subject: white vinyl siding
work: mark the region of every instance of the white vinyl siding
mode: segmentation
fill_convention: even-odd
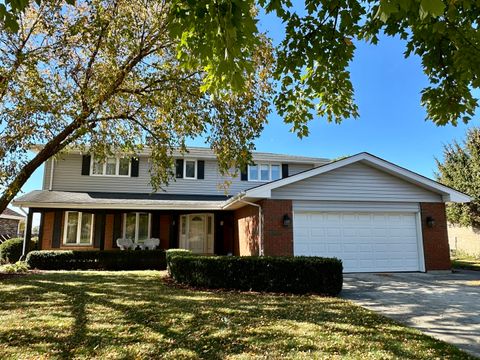
[[[63,191],[92,192],[112,192],[135,193],[152,193],[152,188],[149,183],[150,179],[148,157],[142,156],[139,159],[139,177],[119,176],[81,176],[82,160],[82,156],[75,154],[67,154],[56,162],[52,190]],[[177,194],[225,195],[224,190],[219,186],[223,185],[225,179],[219,174],[217,162],[214,160],[205,160],[204,176],[204,180],[188,179],[172,179],[169,185],[165,187],[166,193]],[[232,180],[231,186],[226,190],[228,194],[233,195],[239,192],[259,185],[258,182],[240,180],[240,174]],[[289,176],[305,170],[311,169],[314,164],[289,164]],[[44,190],[48,190],[49,178],[49,171],[46,169],[44,183]],[[49,160],[46,165],[49,170],[51,160]],[[160,194],[164,191],[159,190]]]
[[[309,200],[363,201],[438,202],[442,202],[441,196],[418,186],[374,168],[361,163],[356,163],[322,174],[318,175],[272,190],[272,199]]]

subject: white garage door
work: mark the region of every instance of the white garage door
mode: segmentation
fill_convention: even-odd
[[[300,211],[294,213],[294,255],[336,257],[343,260],[344,272],[421,271],[417,236],[416,213],[344,212]]]

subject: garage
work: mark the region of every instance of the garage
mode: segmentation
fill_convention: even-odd
[[[423,271],[422,257],[420,253],[422,248],[419,242],[419,234],[417,230],[417,214],[413,212],[320,211],[301,211],[294,212],[294,256],[317,256],[336,257],[342,260],[345,272],[372,272],[395,271]]]

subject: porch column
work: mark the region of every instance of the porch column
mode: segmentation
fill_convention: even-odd
[[[29,208],[25,225],[25,229],[23,245],[22,254],[22,260],[26,254],[29,250],[29,245],[31,240],[32,230],[33,211]]]

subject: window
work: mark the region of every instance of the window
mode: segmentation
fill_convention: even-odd
[[[131,168],[130,163],[130,158],[122,157],[110,157],[106,158],[103,162],[99,160],[92,157],[91,170],[91,175],[104,176],[130,176],[130,172]]]
[[[184,177],[188,179],[188,178],[192,179],[196,179],[197,168],[197,164],[196,160],[185,160],[184,163]]]
[[[129,213],[125,214],[124,219],[124,238],[132,239],[136,243],[143,243],[146,239],[150,238],[150,229],[151,217],[149,213],[142,213],[139,212],[135,213]]]
[[[67,211],[65,214],[64,239],[64,245],[91,245],[93,236],[93,219],[94,215],[90,213],[86,213],[71,211]]]
[[[281,169],[279,164],[256,164],[248,166],[248,181],[271,181],[276,180],[281,178]]]

